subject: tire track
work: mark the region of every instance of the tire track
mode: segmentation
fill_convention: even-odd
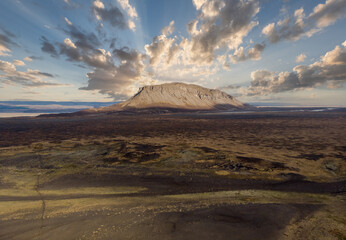
[[[37,176],[37,178],[36,183],[34,188],[38,195],[41,201],[41,224],[40,228],[43,228],[44,215],[45,213],[46,205],[45,200],[42,193],[41,193],[39,188],[40,180],[40,172]]]

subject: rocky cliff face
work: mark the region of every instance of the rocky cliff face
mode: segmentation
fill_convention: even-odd
[[[194,110],[233,110],[248,109],[252,106],[240,102],[233,97],[219,90],[213,89],[208,89],[197,85],[181,83],[166,83],[168,84],[146,86],[139,89],[138,93],[128,100],[111,106],[98,109],[98,111],[136,110],[147,109],[171,109]]]

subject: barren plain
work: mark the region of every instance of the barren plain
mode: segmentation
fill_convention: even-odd
[[[254,113],[211,114],[159,114],[153,115],[109,114],[92,116],[20,118],[0,119],[0,239],[232,239],[346,239],[345,193],[346,161],[346,112],[258,112]]]

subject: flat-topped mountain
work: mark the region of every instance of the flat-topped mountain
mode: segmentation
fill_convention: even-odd
[[[243,110],[253,108],[252,106],[241,102],[226,93],[216,89],[208,89],[194,84],[176,83],[165,83],[167,84],[145,86],[140,88],[136,94],[128,100],[111,106],[94,109],[89,109],[82,112],[104,112],[111,111],[134,110],[154,109],[171,110],[204,110],[208,111],[227,110]]]

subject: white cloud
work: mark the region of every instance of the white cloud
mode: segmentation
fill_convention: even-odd
[[[129,0],[117,0],[122,8],[126,11],[129,16],[129,17],[133,18],[137,18],[138,17],[136,9],[131,5],[130,6]]]
[[[296,57],[296,61],[297,63],[302,62],[304,62],[307,56],[304,54],[302,53]]]
[[[162,34],[166,36],[168,36],[172,34],[174,30],[174,20],[170,22],[170,24],[162,29]]]
[[[129,3],[129,0],[117,0],[121,7],[127,14],[129,18],[128,23],[128,27],[133,31],[135,30],[136,26],[135,21],[138,17],[136,9]]]
[[[206,0],[193,0],[193,4],[194,4],[197,10],[200,10],[203,5],[204,4],[208,1]]]
[[[2,45],[0,41],[0,56],[11,56],[10,54],[11,50],[3,45]]]
[[[64,42],[66,46],[73,48],[76,48],[75,44],[68,38],[65,38]]]
[[[217,0],[193,0],[193,3],[199,12],[197,18],[187,24],[188,37],[168,36],[173,32],[174,22],[162,29],[162,35],[157,36],[153,39],[152,43],[145,46],[146,53],[149,57],[150,69],[153,73],[153,77],[162,81],[170,81],[174,78],[196,83],[214,74],[222,68],[228,70],[230,67],[229,51],[236,51],[244,48],[239,46],[243,43],[243,39],[258,22],[253,19],[259,11],[259,3],[255,1]],[[243,61],[249,59],[256,60],[260,59],[260,55],[265,45],[257,44],[248,50],[245,56],[240,59],[234,56],[234,62]]]
[[[23,61],[19,60],[13,60],[13,64],[17,66],[24,66],[25,64]]]
[[[53,78],[53,75],[48,73],[42,72],[38,70],[33,70],[29,69],[28,68],[26,72],[18,71],[16,68],[14,64],[9,62],[0,60],[0,72],[2,72],[5,74],[0,74],[0,83],[9,85],[13,85],[17,84],[21,85],[25,87],[37,87],[60,86],[67,86],[66,84],[62,84],[46,81],[42,79],[49,78]]]
[[[326,27],[332,24],[338,19],[344,17],[345,17],[346,11],[346,2],[343,0],[325,0],[327,1],[323,4],[318,4],[310,15],[309,18],[316,22],[317,27],[322,28]]]
[[[29,62],[33,61],[33,59],[32,58],[27,56],[28,57],[26,57],[22,60]]]
[[[299,65],[293,68],[293,72],[283,72],[277,73],[264,70],[259,70],[251,73],[252,82],[247,92],[248,95],[265,95],[273,93],[303,89],[312,88],[326,84],[327,86],[332,88],[339,87],[346,82],[346,46],[343,42],[342,46],[337,46],[332,50],[321,56],[320,60],[309,65]]]
[[[69,25],[73,25],[71,21],[66,17],[64,19],[67,24]]]
[[[101,9],[104,9],[105,7],[102,1],[98,0],[97,0],[93,2],[94,7]]]
[[[300,8],[295,11],[293,17],[288,17],[275,23],[271,23],[266,26],[262,29],[262,33],[267,36],[270,42],[274,43],[283,40],[283,39],[295,41],[305,36],[310,37],[320,31],[324,28],[332,24],[337,20],[346,16],[346,0],[326,0],[325,4],[318,4],[308,16],[305,15],[303,8]]]
[[[246,54],[245,55],[245,51],[243,47],[238,48],[233,54],[234,55],[230,55],[230,59],[232,63],[235,63],[248,60],[250,59],[253,60],[260,60],[261,58],[261,52],[264,50],[265,46],[264,44],[255,44],[253,47],[248,50]]]

